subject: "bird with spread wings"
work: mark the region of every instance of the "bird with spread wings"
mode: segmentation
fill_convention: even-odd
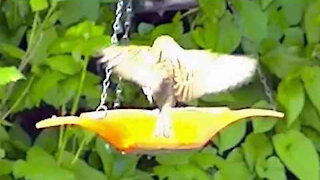
[[[150,102],[152,99],[160,110],[159,116],[157,121],[155,133],[156,136],[169,137],[173,135],[172,132],[170,116],[170,109],[178,102],[186,102],[200,97],[206,94],[223,92],[240,86],[248,82],[254,74],[257,67],[257,61],[249,57],[214,53],[208,50],[184,50],[171,36],[160,36],[154,42],[152,46],[139,46],[135,45],[121,46],[111,46],[103,50],[103,56],[99,62],[105,64],[108,68],[112,68],[113,72],[125,79],[134,82],[142,87]]]

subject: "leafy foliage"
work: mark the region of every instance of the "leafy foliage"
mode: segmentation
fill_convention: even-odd
[[[320,25],[319,20],[320,0],[213,0],[199,0],[199,8],[175,13],[171,21],[157,25],[138,21],[137,27],[132,29],[130,44],[151,45],[153,40],[163,34],[171,35],[182,47],[190,49],[207,49],[216,52],[252,55],[258,58],[261,66],[266,70],[278,108],[286,113],[285,122],[274,118],[251,118],[255,121],[243,120],[224,129],[203,149],[184,152],[157,153],[154,158],[119,153],[99,138],[95,138],[92,133],[76,128],[47,129],[36,135],[31,128],[33,118],[43,118],[38,109],[53,107],[60,115],[70,114],[74,116],[78,111],[91,110],[98,106],[101,89],[101,79],[90,65],[101,49],[110,45],[110,36],[115,15],[113,10],[116,0],[1,0],[0,6],[0,179],[28,179],[32,180],[55,179],[69,180],[76,179],[141,179],[145,180],[157,178],[162,179],[197,179],[234,180],[260,179],[281,180],[293,176],[297,179],[319,179],[320,125]],[[240,89],[215,95],[207,95],[190,103],[191,105],[210,106],[228,106],[232,108],[271,108],[259,79],[255,78],[252,83]],[[128,82],[120,82],[123,89],[121,104],[126,107],[151,107],[137,86]],[[107,103],[112,104],[116,96],[110,89]],[[31,118],[24,116],[24,112],[35,113]],[[117,83],[116,78],[112,77],[113,83]]]

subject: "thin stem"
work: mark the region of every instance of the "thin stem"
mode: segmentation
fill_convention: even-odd
[[[59,128],[59,133],[58,146],[58,150],[61,148],[64,134],[64,127],[62,124]],[[61,107],[61,116],[64,116],[66,113],[66,106],[64,103]]]
[[[187,16],[191,14],[195,13],[199,11],[199,7],[195,8],[193,8],[189,10],[188,11],[181,15],[180,20],[181,20]]]
[[[74,164],[78,159],[83,149],[86,144],[86,138],[84,138],[81,142],[81,143],[73,159],[71,163],[71,166],[75,165]]]
[[[24,90],[20,95],[18,99],[16,101],[11,107],[0,119],[4,120],[21,102],[29,90],[34,79],[34,76],[32,76],[29,81],[26,88]]]
[[[22,71],[24,67],[22,65],[26,60],[27,59],[28,59],[30,52],[33,47],[30,43],[27,48],[26,52],[22,58],[19,66],[19,70]],[[6,97],[1,101],[1,107],[0,109],[4,109],[5,104],[11,95],[15,84],[10,84],[8,88]],[[37,23],[39,16],[37,11],[36,13],[33,22],[31,30],[30,41],[31,42],[32,42],[35,35],[34,34],[37,27]]]
[[[78,90],[74,101],[72,107],[71,111],[71,115],[75,115],[76,111],[77,111],[78,105],[82,91],[83,91],[84,82],[86,77],[87,67],[89,59],[90,58],[86,55],[84,59],[83,69],[82,70],[80,82]]]
[[[122,180],[129,180],[142,179],[145,177],[148,177],[156,175],[155,173],[151,173],[147,175],[140,175],[132,177],[125,178]]]
[[[84,62],[81,74],[81,77],[79,87],[75,98],[73,102],[71,111],[71,115],[74,115],[76,113],[78,106],[78,105],[83,88],[86,75],[89,58],[87,54],[84,59]],[[68,141],[68,138],[70,138],[66,136],[68,129],[69,131],[70,126],[67,126],[66,131],[63,138],[60,149],[58,156],[58,160],[57,161],[59,166],[61,164],[62,154]],[[80,149],[81,151],[83,150],[81,149]]]

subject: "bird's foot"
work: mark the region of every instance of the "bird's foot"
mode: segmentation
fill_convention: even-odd
[[[165,116],[160,116],[157,121],[155,132],[155,136],[158,137],[163,137],[168,138],[172,137],[173,134],[172,129],[171,122],[169,117],[167,118],[160,118],[163,117]]]

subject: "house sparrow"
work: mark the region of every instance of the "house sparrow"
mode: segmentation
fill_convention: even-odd
[[[170,114],[170,109],[178,102],[186,102],[200,97],[206,94],[223,92],[240,86],[248,82],[254,74],[257,67],[257,61],[249,57],[214,53],[208,50],[184,50],[174,39],[169,36],[160,36],[154,42],[153,46],[139,46],[135,45],[121,46],[111,46],[103,50],[103,56],[99,62],[106,64],[107,68],[112,68],[114,72],[124,79],[132,81],[141,86],[151,102],[152,98],[160,111],[155,132],[155,136],[172,137]]]

